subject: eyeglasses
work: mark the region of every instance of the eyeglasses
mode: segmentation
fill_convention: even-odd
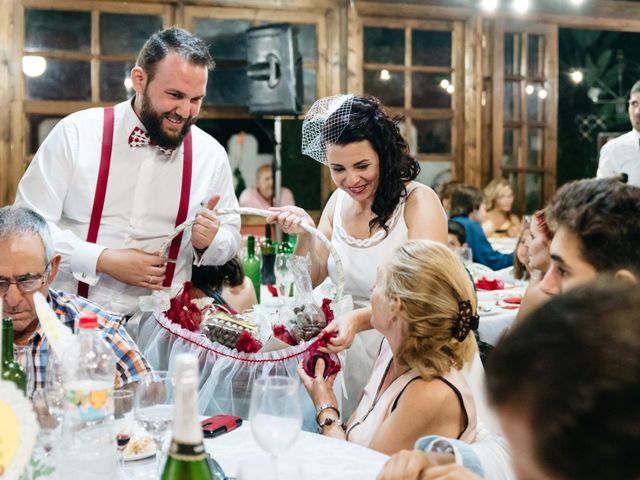
[[[45,282],[45,278],[49,272],[49,264],[47,264],[44,272],[36,275],[30,275],[28,278],[24,278],[13,281],[5,279],[0,279],[0,295],[4,296],[8,291],[11,284],[15,285],[21,293],[31,293],[39,289]]]

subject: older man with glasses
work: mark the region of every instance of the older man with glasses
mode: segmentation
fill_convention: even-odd
[[[96,315],[103,337],[111,347],[117,359],[116,389],[138,380],[139,376],[152,370],[126,331],[121,316],[104,311],[97,305],[81,297],[63,292],[49,289],[49,285],[55,279],[62,258],[54,253],[48,223],[38,214],[24,207],[9,206],[0,209],[0,295],[2,299],[4,315],[12,318],[14,326],[14,340],[17,345],[27,345],[33,357],[34,373],[34,388],[41,388],[45,385],[47,363],[50,352],[48,342],[39,323],[34,304],[33,295],[37,291],[47,298],[52,308],[63,322],[75,331],[80,317],[89,314]]]

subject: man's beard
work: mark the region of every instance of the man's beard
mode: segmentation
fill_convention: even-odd
[[[142,95],[140,113],[140,119],[144,125],[152,142],[160,147],[173,150],[179,147],[182,143],[190,128],[196,121],[198,117],[190,117],[186,119],[184,124],[177,136],[170,136],[162,129],[162,121],[166,114],[159,114],[153,107],[145,89]]]

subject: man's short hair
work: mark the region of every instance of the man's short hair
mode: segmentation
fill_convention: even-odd
[[[528,419],[532,438],[532,457],[547,471],[561,478],[582,479],[640,479],[640,463],[636,460],[640,447],[640,409],[637,404],[640,388],[640,323],[636,317],[640,307],[640,287],[611,278],[600,278],[594,282],[576,288],[565,294],[553,298],[532,314],[500,342],[487,361],[487,382],[490,401],[497,408],[521,408]]]
[[[636,93],[640,92],[640,81],[636,81],[638,82],[635,82],[630,91],[630,96]]]
[[[142,68],[147,73],[149,82],[153,79],[155,75],[157,64],[167,56],[170,52],[175,52],[192,64],[205,67],[210,70],[214,68],[215,64],[206,44],[201,40],[186,30],[176,27],[172,27],[155,33],[146,41],[139,54],[136,61],[136,65]]]
[[[50,262],[55,253],[49,227],[46,221],[41,215],[30,209],[22,206],[15,205],[0,207],[0,241],[3,241],[13,236],[34,235],[38,235],[43,243],[46,265]]]
[[[460,245],[466,244],[466,230],[464,226],[460,223],[454,220],[448,220],[448,233],[453,235],[457,238]]]
[[[565,185],[558,191],[547,209],[547,219],[554,231],[562,227],[577,236],[581,243],[581,257],[601,273],[626,269],[640,276],[640,249],[637,244],[640,237],[640,188],[625,184],[615,179],[588,179],[571,182]]]
[[[460,215],[467,216],[475,210],[479,209],[484,200],[483,192],[479,189],[471,186],[461,185],[456,188],[451,194],[450,209],[450,215],[451,217]]]

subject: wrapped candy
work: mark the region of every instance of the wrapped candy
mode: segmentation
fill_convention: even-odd
[[[195,332],[200,331],[200,325],[202,317],[200,309],[192,301],[194,297],[192,290],[192,285],[190,281],[184,283],[182,292],[170,300],[170,308],[163,314],[173,322],[190,331]]]

